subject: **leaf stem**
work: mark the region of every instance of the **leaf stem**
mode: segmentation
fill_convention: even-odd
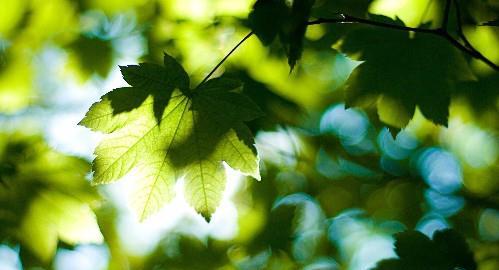
[[[237,43],[235,47],[232,48],[230,52],[226,55],[204,78],[198,86],[198,87],[207,81],[214,73],[228,58],[234,51],[250,37],[254,34],[251,30],[243,39],[242,39]]]
[[[496,71],[499,71],[499,66],[484,56],[471,45],[460,29],[459,34],[466,46],[462,44],[451,36],[446,29],[442,28],[432,29],[408,27],[406,26],[387,23],[356,17],[345,14],[340,14],[339,18],[334,18],[330,19],[324,18],[320,18],[316,20],[308,22],[307,25],[330,24],[345,24],[349,23],[362,24],[402,31],[409,31],[419,33],[424,33],[439,36],[449,41],[453,46],[476,59],[480,60]],[[461,28],[461,23],[459,19],[458,24],[458,28]]]

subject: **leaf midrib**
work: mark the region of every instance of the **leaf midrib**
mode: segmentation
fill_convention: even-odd
[[[151,197],[152,191],[155,187],[159,178],[159,174],[160,175],[166,160],[171,149],[171,145],[173,142],[181,125],[180,123],[181,123],[188,106],[186,105],[179,119],[179,123],[176,128],[167,148],[167,150],[164,156],[163,161],[160,167],[152,185],[150,189],[151,190],[148,194],[146,201],[144,205],[144,209],[142,210],[141,219],[142,220],[144,219],[145,211],[146,208],[149,203]],[[182,100],[179,104],[183,102]],[[176,109],[175,107],[174,110]]]
[[[114,166],[123,156],[131,151],[131,149],[138,145],[138,143],[142,141],[154,128],[158,126],[157,122],[155,125],[154,125],[140,138],[130,147],[117,158],[109,165],[107,169],[103,170],[103,172],[95,177],[94,180],[99,178],[104,174],[110,170],[110,168]],[[166,118],[178,108],[186,99],[189,100],[188,96],[184,96],[184,100],[180,101],[168,114],[161,118],[163,120]],[[102,181],[98,181],[96,182],[100,182]]]

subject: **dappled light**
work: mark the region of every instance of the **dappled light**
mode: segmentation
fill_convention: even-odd
[[[499,3],[491,0],[129,0],[2,0],[0,6],[0,270],[91,270],[179,269],[191,270],[295,270],[497,270],[499,264]]]

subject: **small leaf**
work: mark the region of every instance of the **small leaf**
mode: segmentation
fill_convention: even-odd
[[[292,72],[297,61],[301,58],[303,49],[303,41],[311,11],[313,5],[316,0],[294,0],[291,7],[291,11],[289,19],[286,25],[281,33],[281,41],[286,49],[288,57],[288,63]]]
[[[165,67],[149,64],[143,64],[122,68],[124,78],[133,86],[115,90],[103,96],[102,100],[91,107],[81,124],[92,129],[108,133],[95,151],[96,157],[93,163],[94,176],[93,184],[109,183],[117,180],[136,168],[137,189],[133,197],[133,205],[141,221],[157,211],[174,197],[174,185],[177,179],[183,178],[185,182],[185,196],[188,202],[202,215],[208,220],[220,202],[225,186],[226,177],[222,162],[226,162],[232,168],[258,179],[260,178],[256,151],[251,133],[243,122],[252,120],[262,115],[258,107],[248,98],[234,91],[241,86],[237,80],[219,78],[210,80],[193,90],[186,89],[189,81],[184,69],[172,58],[165,54]],[[155,106],[159,97],[161,106]]]
[[[249,24],[254,33],[257,35],[264,45],[269,45],[275,38],[278,34],[288,57],[288,62],[292,71],[297,61],[301,58],[303,48],[303,39],[306,31],[307,25],[311,12],[315,0],[293,0],[288,7],[287,1],[281,0],[258,0],[253,7],[253,9],[248,18]]]

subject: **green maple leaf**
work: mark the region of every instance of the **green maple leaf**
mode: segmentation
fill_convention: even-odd
[[[117,180],[136,168],[138,185],[133,197],[133,205],[141,221],[157,211],[174,197],[174,186],[177,179],[183,178],[185,182],[185,196],[190,205],[208,221],[220,202],[226,181],[223,162],[242,173],[260,179],[258,159],[252,135],[243,122],[251,120],[261,116],[261,111],[250,99],[234,91],[241,86],[238,81],[222,78],[209,80],[193,90],[189,90],[189,78],[181,66],[171,56],[165,55],[165,67],[149,64],[121,67],[124,78],[132,87],[118,88],[103,96],[100,102],[94,104],[80,124],[93,130],[108,133],[95,150],[96,157],[93,162],[94,184],[106,184]]]
[[[455,91],[457,82],[473,80],[474,78],[463,55],[446,40],[440,37],[424,33],[411,33],[389,29],[384,29],[366,26],[361,26],[349,32],[339,44],[339,49],[351,57],[364,61],[352,73],[346,83],[347,103],[352,106],[368,102],[372,100],[377,101],[378,113],[382,121],[392,127],[401,128],[405,126],[412,117],[417,106],[426,118],[438,124],[446,126],[448,121],[450,98]],[[375,20],[396,25],[404,25],[401,20],[393,20],[382,16],[370,15]]]

